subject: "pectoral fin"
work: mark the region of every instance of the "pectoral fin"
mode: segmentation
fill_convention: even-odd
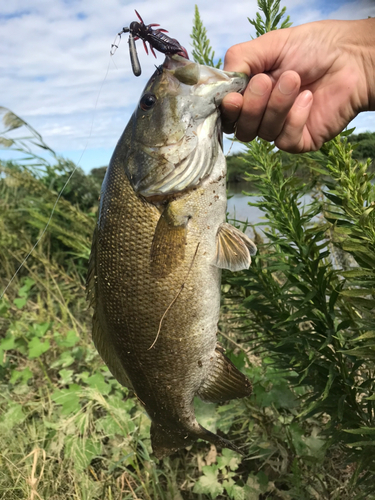
[[[209,402],[222,402],[237,398],[245,397],[250,395],[252,391],[252,385],[246,376],[240,372],[230,360],[220,351],[216,349],[214,358],[212,361],[213,366],[208,376],[200,388],[197,395],[204,401]]]
[[[157,277],[164,277],[171,273],[183,260],[185,255],[186,235],[186,228],[188,216],[179,214],[179,205],[173,202],[167,205],[159,219],[155,232],[152,244],[150,256],[150,266],[152,274]]]
[[[238,270],[248,269],[251,263],[251,256],[256,254],[257,248],[251,239],[241,231],[228,223],[223,223],[218,228],[216,240],[216,256],[215,265],[220,268],[224,269],[228,269],[232,271],[240,271]]]

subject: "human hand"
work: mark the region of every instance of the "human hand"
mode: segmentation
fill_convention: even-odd
[[[258,136],[268,141],[274,141],[277,147],[288,152],[297,153],[320,149],[323,143],[339,134],[360,111],[375,110],[375,18],[357,21],[322,21],[270,32],[254,40],[233,46],[227,51],[224,67],[225,71],[240,71],[253,75],[243,95],[237,94],[227,94],[222,104],[223,131],[229,133],[235,130],[237,139],[247,142]]]

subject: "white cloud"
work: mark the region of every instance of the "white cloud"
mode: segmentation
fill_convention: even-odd
[[[179,2],[146,0],[142,2],[87,0],[74,1],[54,0],[35,0],[25,8],[25,1],[2,2],[0,9],[0,44],[3,56],[0,60],[0,86],[2,90],[0,104],[9,108],[31,124],[41,134],[48,145],[60,152],[82,150],[92,129],[88,148],[107,148],[109,156],[139,99],[140,93],[154,69],[154,64],[159,64],[164,60],[160,54],[157,59],[145,54],[140,40],[137,45],[142,67],[142,76],[138,79],[133,76],[130,65],[126,35],[122,38],[121,44],[114,57],[110,59],[109,50],[117,32],[136,18],[134,8],[142,15],[146,24],[158,22],[190,52],[190,37],[195,1],[183,0]],[[232,0],[227,7],[214,0],[203,0],[198,3],[201,15],[217,57],[223,58],[227,49],[232,45],[249,39],[254,30],[246,18],[253,18],[257,10],[257,1]],[[286,5],[294,25],[329,17],[351,19],[375,15],[375,4],[369,0],[342,3],[337,0],[333,0],[331,10],[327,12],[327,2],[315,3],[314,7],[302,0],[285,0],[280,3]],[[364,119],[365,128],[375,129],[373,114],[362,118],[363,113],[356,121]]]

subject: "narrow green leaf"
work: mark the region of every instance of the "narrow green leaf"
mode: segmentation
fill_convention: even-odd
[[[371,288],[366,288],[362,289],[347,289],[340,291],[340,295],[351,297],[361,297],[368,296],[375,293],[375,290]]]
[[[371,428],[372,427],[361,427],[357,429],[343,429],[344,432],[352,434],[369,435],[375,434],[375,427]]]

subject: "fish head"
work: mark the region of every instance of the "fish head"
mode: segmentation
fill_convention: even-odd
[[[200,65],[177,55],[167,56],[163,65],[158,67],[144,89],[137,107],[114,153],[115,159],[121,157],[127,175],[135,191],[144,197],[163,196],[174,194],[196,186],[210,174],[216,162],[218,155],[222,154],[222,137],[219,107],[225,95],[231,92],[242,92],[246,86],[248,78],[245,74],[225,72],[215,68]]]

